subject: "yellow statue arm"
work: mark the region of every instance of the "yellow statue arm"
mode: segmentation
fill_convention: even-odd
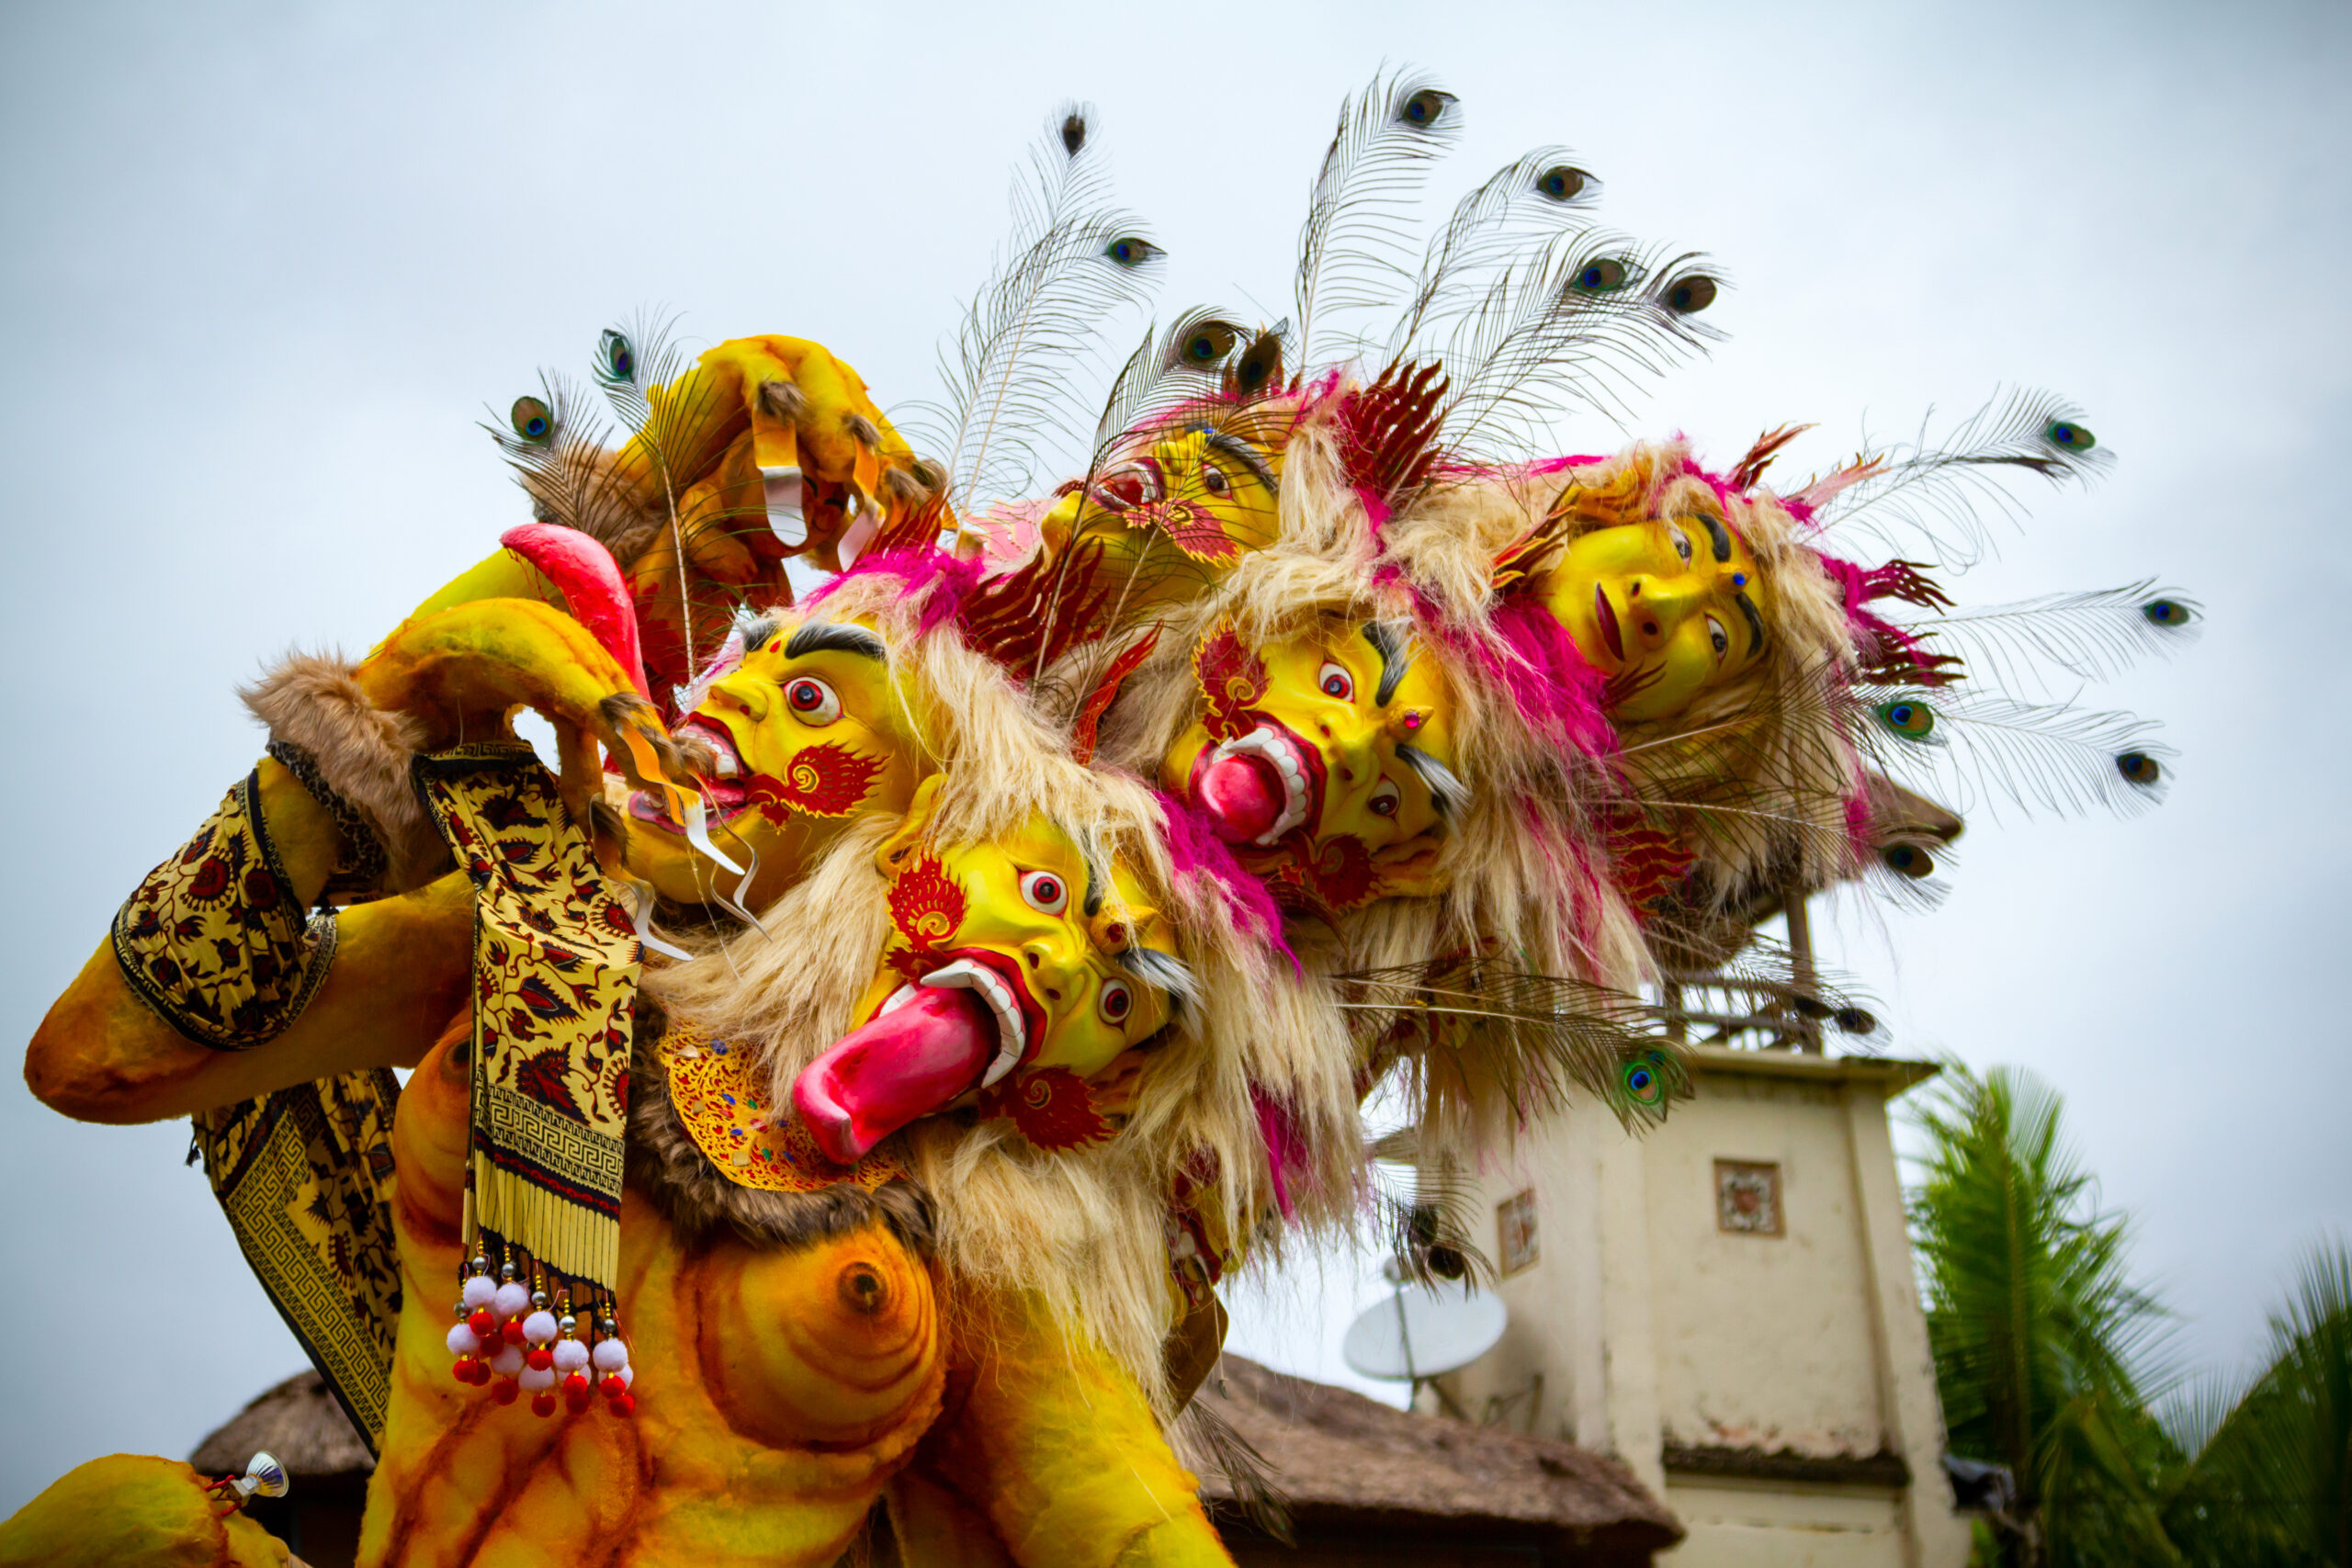
[[[148,1009],[125,985],[111,942],[104,941],[44,1020],[28,1047],[24,1076],[33,1094],[55,1111],[83,1121],[123,1124],[175,1118],[325,1077],[384,1066],[414,1066],[442,1024],[465,1005],[471,968],[473,891],[462,874],[451,874],[418,891],[345,910],[334,960],[323,987],[300,1018],[278,1038],[248,1051],[219,1052],[189,1040]]]
[[[990,1523],[1012,1561],[1025,1568],[1206,1568],[1232,1562],[1197,1498],[1197,1480],[1177,1461],[1139,1388],[1124,1371],[1050,1319],[1038,1298],[994,1296],[973,1291],[959,1298],[958,1338],[978,1354],[967,1397],[933,1434],[913,1475],[919,1486],[943,1487]],[[987,1562],[988,1558],[944,1558],[944,1562]]]
[[[49,1106],[83,1120],[120,1123],[173,1118],[329,1076],[381,1066],[413,1066],[445,1021],[464,1007],[471,960],[472,890],[457,874],[413,892],[345,910],[334,956],[322,987],[288,1028],[251,1050],[220,1051],[195,1043],[153,1011],[127,986],[111,942],[102,944],[44,1021],[27,1052],[27,1084]],[[505,712],[526,704],[545,713],[559,728],[569,797],[582,820],[603,780],[594,744],[601,739],[620,755],[669,756],[667,739],[615,661],[576,621],[540,604],[486,599],[405,623],[358,671],[359,683],[378,707],[404,712],[423,722],[432,745],[506,735]],[[341,840],[332,817],[274,760],[259,765],[259,808],[300,907],[312,903],[333,871]]]
[[[277,1568],[290,1561],[286,1545],[240,1513],[217,1517],[204,1480],[187,1463],[153,1457],[118,1454],[88,1461],[51,1484],[0,1526],[0,1568]]]

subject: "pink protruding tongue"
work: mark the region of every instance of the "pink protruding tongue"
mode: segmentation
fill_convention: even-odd
[[[629,674],[640,694],[650,695],[642,662],[638,623],[630,592],[610,551],[599,541],[574,529],[549,524],[528,524],[510,528],[501,536],[501,545],[525,558],[552,581],[564,596],[569,612]]]
[[[1261,757],[1242,752],[1216,758],[1195,775],[1193,792],[1196,805],[1208,817],[1218,838],[1228,843],[1252,843],[1272,828],[1281,816],[1286,796],[1274,765]]]
[[[908,1000],[850,1032],[805,1068],[793,1084],[793,1103],[820,1150],[839,1164],[853,1164],[888,1134],[949,1103],[975,1085],[998,1049],[996,1021],[984,1001],[969,987],[918,987]]]

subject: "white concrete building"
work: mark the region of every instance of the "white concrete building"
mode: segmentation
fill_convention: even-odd
[[[1510,1325],[1498,1348],[1430,1390],[1463,1416],[1569,1440],[1620,1459],[1680,1517],[1689,1538],[1657,1562],[1689,1568],[1962,1568],[1970,1540],[1941,1465],[1943,1428],[1889,1134],[1888,1100],[1935,1073],[1931,1064],[1792,1050],[1690,1046],[1693,1098],[1679,1100],[1661,1129],[1629,1138],[1606,1109],[1588,1101],[1530,1134],[1510,1164],[1482,1177]]]

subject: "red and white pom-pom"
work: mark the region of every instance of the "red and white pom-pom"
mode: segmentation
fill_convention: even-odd
[[[465,1320],[478,1339],[485,1345],[494,1342],[501,1336],[495,1313],[486,1305],[474,1309]]]
[[[543,1393],[553,1388],[557,1381],[557,1373],[551,1369],[526,1367],[517,1374],[517,1382],[523,1390],[536,1393]]]
[[[527,1288],[520,1282],[510,1280],[497,1287],[490,1303],[502,1320],[518,1320],[527,1314],[530,1304],[530,1293]]]
[[[511,1378],[519,1374],[526,1367],[524,1352],[517,1346],[502,1344],[488,1360],[493,1373],[502,1377]]]
[[[477,1371],[483,1369],[483,1363],[470,1356],[460,1356],[453,1362],[452,1372],[457,1381],[464,1384],[472,1384],[476,1380]]]
[[[591,1354],[589,1348],[575,1339],[567,1338],[551,1346],[551,1363],[556,1370],[564,1373],[579,1373],[590,1364]]]
[[[519,1385],[512,1377],[500,1380],[492,1390],[492,1396],[498,1404],[504,1405],[514,1404],[519,1394]]]
[[[628,1356],[625,1343],[616,1337],[606,1337],[599,1340],[593,1349],[592,1356],[593,1363],[598,1371],[609,1374],[619,1371],[628,1365]]]
[[[463,1284],[461,1301],[469,1313],[491,1306],[498,1290],[497,1284],[485,1274],[475,1274],[467,1278]]]
[[[543,1307],[531,1313],[523,1322],[524,1337],[533,1345],[545,1345],[555,1339],[558,1331],[556,1317]]]
[[[557,1406],[557,1397],[549,1393],[542,1393],[534,1396],[531,1406],[535,1415],[543,1417],[551,1416]]]
[[[447,1346],[453,1356],[463,1358],[477,1355],[483,1348],[481,1342],[468,1323],[460,1322],[452,1326],[447,1337]]]

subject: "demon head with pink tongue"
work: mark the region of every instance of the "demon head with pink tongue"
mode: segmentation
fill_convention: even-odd
[[[837,1162],[853,1163],[890,1133],[1006,1080],[1061,1072],[1082,1083],[1109,1075],[1122,1058],[1153,1042],[1193,987],[1191,973],[1175,953],[1170,929],[1124,863],[1091,861],[1075,837],[1040,813],[1015,831],[974,843],[934,845],[926,839],[941,782],[935,775],[919,788],[907,821],[876,851],[893,926],[873,980],[856,1009],[857,1026],[799,1073],[792,1089],[793,1104],[820,1148]]]

